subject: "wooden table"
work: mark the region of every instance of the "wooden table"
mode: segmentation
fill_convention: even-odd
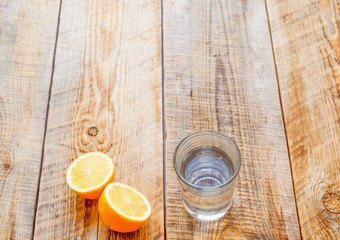
[[[194,0],[133,1],[115,0],[2,0],[0,7],[0,239],[268,239],[340,239],[340,0],[335,0]],[[232,208],[224,218],[216,222],[200,222],[190,217],[182,207],[180,190],[172,164],[172,154],[179,140],[191,132],[203,129],[212,129],[224,132],[233,138],[240,146],[243,162]],[[71,161],[83,153],[96,150],[101,151],[113,158],[116,170],[116,181],[131,185],[146,195],[152,204],[153,214],[145,226],[131,234],[111,233],[98,216],[97,201],[86,200],[75,195],[66,185],[65,172]]]

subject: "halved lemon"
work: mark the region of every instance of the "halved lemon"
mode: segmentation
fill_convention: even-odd
[[[147,220],[151,214],[151,206],[149,202],[144,195],[135,189],[127,185],[120,183],[109,183],[100,197],[98,205],[98,210],[100,216],[104,222],[111,230],[122,233],[135,231],[141,227]]]
[[[88,199],[94,199],[99,198],[101,194],[104,190],[107,185],[114,180],[114,173],[115,171],[112,159],[106,155],[100,152],[92,152],[83,155],[74,160],[69,167],[67,171],[66,177],[67,183],[72,190],[81,196]]]

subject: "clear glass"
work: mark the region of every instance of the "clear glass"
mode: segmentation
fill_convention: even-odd
[[[173,160],[174,168],[181,186],[182,198],[184,206],[190,215],[202,221],[212,221],[217,220],[224,216],[228,211],[231,205],[232,197],[234,192],[236,180],[240,170],[241,164],[241,157],[239,149],[234,141],[224,134],[213,130],[204,130],[193,133],[182,140],[175,149]]]

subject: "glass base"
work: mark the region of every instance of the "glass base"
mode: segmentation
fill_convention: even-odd
[[[231,202],[230,202],[225,206],[223,208],[214,210],[208,209],[196,208],[192,206],[191,206],[184,201],[183,200],[183,204],[188,213],[193,217],[198,220],[203,221],[214,221],[218,220],[224,216],[229,210],[231,206]]]

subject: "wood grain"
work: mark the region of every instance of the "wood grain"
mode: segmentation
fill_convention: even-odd
[[[265,5],[263,1],[256,0],[250,1],[196,1],[164,0],[164,24],[165,106],[166,132],[166,230],[168,239],[299,239],[300,235],[284,129],[283,125],[276,77]],[[224,132],[236,140],[240,148],[243,162],[237,185],[232,208],[228,214],[219,221],[209,223],[196,221],[188,215],[182,206],[180,190],[172,164],[172,155],[175,147],[183,137],[191,132],[203,129],[212,129]]]
[[[50,85],[59,7],[59,1],[51,1],[47,2],[38,0],[32,1],[5,0],[0,2],[0,73],[1,77],[0,84],[0,239],[30,239],[32,235],[37,193],[37,187],[40,169],[46,112]]]
[[[161,7],[159,1],[128,1],[119,0],[79,1],[63,0],[62,4],[58,42],[48,121],[35,231],[35,239],[144,239],[148,238],[155,239],[164,238],[163,189],[162,126],[161,19]],[[66,170],[71,161],[81,154],[95,150],[101,151],[113,158],[116,170],[115,181],[131,185],[146,195],[152,206],[152,214],[146,225],[136,232],[129,234],[119,234],[109,231],[99,218],[97,208],[98,201],[85,200],[75,195],[66,185],[65,176]]]
[[[267,0],[269,18],[272,31],[272,36],[283,109],[296,196],[302,235],[304,239],[340,239],[340,103],[340,1],[332,0],[311,0],[299,1],[289,0],[285,1]]]

